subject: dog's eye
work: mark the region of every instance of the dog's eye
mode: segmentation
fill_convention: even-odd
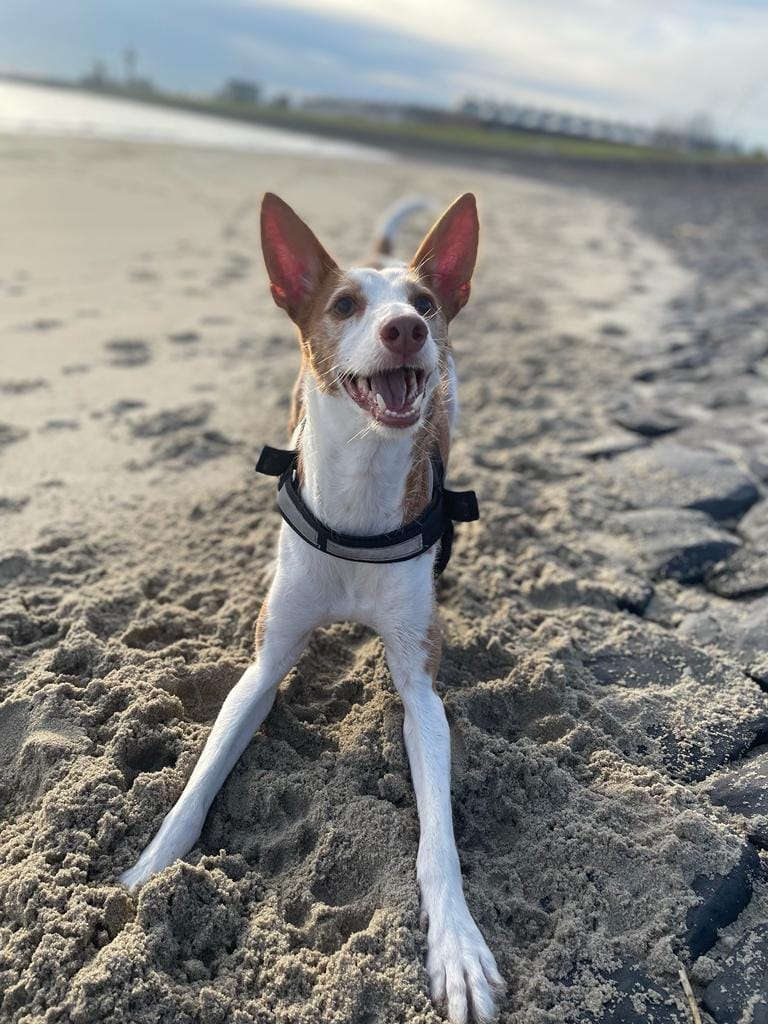
[[[333,310],[335,314],[341,318],[347,318],[353,314],[356,308],[355,300],[348,296],[342,296],[334,302]]]
[[[433,312],[435,308],[433,301],[427,294],[422,294],[413,299],[413,305],[417,312],[422,316],[426,316]]]

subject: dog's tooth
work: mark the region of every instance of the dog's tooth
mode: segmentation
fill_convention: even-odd
[[[412,401],[412,405],[414,409],[419,409],[423,400],[424,394],[423,392],[419,392]]]
[[[375,398],[377,404],[381,411],[386,411],[386,404],[381,394],[377,392]]]

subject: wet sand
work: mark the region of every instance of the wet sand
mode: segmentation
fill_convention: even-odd
[[[217,799],[195,849],[131,898],[117,884],[183,786],[223,697],[246,664],[279,524],[272,485],[251,472],[261,443],[282,444],[298,353],[291,326],[269,299],[257,241],[257,200],[267,187],[296,205],[341,262],[360,258],[379,210],[401,194],[422,194],[441,206],[469,187],[478,193],[484,237],[471,303],[453,326],[463,412],[449,480],[478,490],[482,521],[461,529],[441,591],[447,641],[438,685],[452,722],[454,818],[468,901],[510,985],[500,1018],[506,1024],[690,1020],[677,972],[685,964],[704,1012],[734,1022],[758,998],[768,904],[762,849],[768,848],[768,810],[759,781],[768,775],[768,504],[766,240],[746,214],[750,203],[672,201],[675,186],[614,187],[609,198],[573,185],[414,162],[368,164],[127,143],[0,139],[0,331],[3,359],[0,369],[0,1014],[10,1022],[437,1023],[427,996],[415,882],[417,819],[401,737],[402,713],[375,636],[342,624],[318,633]],[[406,255],[427,225],[422,220],[401,240]]]

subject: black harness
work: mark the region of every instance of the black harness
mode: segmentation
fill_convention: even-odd
[[[294,531],[313,547],[328,554],[345,560],[370,563],[391,563],[405,561],[419,556],[441,539],[441,546],[435,564],[435,573],[440,574],[448,564],[452,546],[454,522],[469,522],[479,519],[477,499],[473,491],[452,491],[444,488],[444,466],[438,454],[432,457],[433,490],[429,504],[422,514],[410,523],[388,533],[371,536],[348,535],[329,529],[313,515],[301,498],[296,474],[297,452],[264,446],[255,468],[258,473],[278,477],[278,504],[282,517]]]

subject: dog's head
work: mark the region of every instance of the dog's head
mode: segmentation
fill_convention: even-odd
[[[342,270],[303,221],[280,198],[269,192],[263,199],[261,215],[262,246],[273,298],[298,325],[305,363],[319,391],[339,398],[339,412],[349,412],[356,422],[386,431],[411,428],[419,423],[438,384],[448,343],[448,324],[468,300],[477,250],[478,222],[474,195],[467,193],[458,198],[428,232],[409,266]]]

